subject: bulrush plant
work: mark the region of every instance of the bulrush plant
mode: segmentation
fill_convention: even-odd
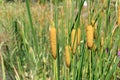
[[[49,34],[50,42],[51,52],[54,59],[56,59],[56,54],[57,46],[56,39],[57,41],[56,36],[56,28],[54,27],[54,23],[52,21],[52,26],[51,24]]]
[[[2,67],[3,79],[4,80],[8,79],[5,76],[8,71],[12,80],[16,79],[17,80],[115,80],[120,79],[120,48],[119,44],[120,40],[120,8],[118,0],[114,0],[115,6],[112,0],[37,0],[43,2],[39,4],[32,4],[29,0],[25,0],[27,4],[22,3],[18,3],[12,2],[4,5],[0,5],[0,49],[3,51],[0,51],[1,62],[0,67]],[[1,33],[5,31],[5,36]],[[20,12],[16,12],[17,9]],[[10,31],[10,35],[6,36],[8,35]],[[112,41],[112,45],[110,45],[111,43]],[[1,73],[0,78],[1,79]],[[25,7],[26,4],[26,8]]]
[[[93,47],[94,39],[94,30],[92,26],[93,25],[88,25],[86,28],[86,36],[87,44],[88,48],[92,48]]]
[[[57,67],[58,69],[57,64],[57,58],[56,60],[57,56],[57,31],[54,24],[54,21],[51,20],[50,28],[48,29],[50,29],[49,32],[50,43],[51,51],[54,61],[53,59],[53,69],[54,67],[53,73],[54,71],[53,76],[54,74],[53,79],[57,79],[58,78],[57,75]]]
[[[71,43],[72,53],[75,54],[76,50],[78,45],[80,45],[81,37],[81,32],[80,28],[76,29],[73,29],[71,33]]]
[[[65,59],[66,65],[69,69],[70,65],[70,57],[71,49],[69,45],[66,45],[65,48]]]
[[[73,29],[71,33],[71,43],[72,53],[75,54],[77,46],[77,39],[76,32],[77,34],[76,29]]]
[[[89,50],[89,58],[88,56],[89,64],[89,72],[90,80],[94,79],[93,78],[93,73],[92,69],[94,68],[92,68],[93,64],[92,66],[93,62],[92,60],[94,59],[93,56],[92,52],[92,48],[94,48],[94,29],[92,25],[88,25],[86,28],[86,36],[87,46]]]
[[[77,30],[77,44],[80,45],[81,37],[81,29],[79,27]]]

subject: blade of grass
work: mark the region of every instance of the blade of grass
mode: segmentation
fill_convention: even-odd
[[[57,48],[57,71],[56,69],[57,73],[57,77],[56,80],[60,80],[60,61],[59,48],[59,41],[58,36],[59,38],[58,29],[58,0],[55,0],[55,24],[57,31],[57,46],[56,44]]]
[[[2,66],[2,72],[3,80],[6,80],[5,68],[4,63],[3,57],[1,52],[1,48],[4,43],[3,41],[0,45],[0,56],[1,62],[0,62]]]
[[[115,71],[120,60],[120,58],[118,56],[117,59],[113,65],[112,69],[110,70],[109,71],[107,75],[105,80],[110,80],[112,75]]]
[[[35,28],[34,29],[33,24],[31,14],[30,9],[29,0],[26,0],[26,4],[28,15],[29,21],[30,23],[30,27],[32,31],[33,41],[34,39],[33,44],[35,44],[35,49],[37,54],[38,52],[38,43],[36,35]]]

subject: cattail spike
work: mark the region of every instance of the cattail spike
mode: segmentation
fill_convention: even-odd
[[[92,26],[90,25],[88,27],[87,25],[86,34],[87,39],[86,37],[87,41],[87,45],[90,49],[91,48],[93,47],[94,39],[94,30]]]
[[[50,27],[50,34],[49,32],[50,38],[50,43],[52,55],[55,60],[56,58],[56,28],[54,27]]]
[[[80,45],[81,37],[81,32],[80,28],[78,28],[77,37],[77,41],[78,45]]]
[[[69,69],[70,65],[70,53],[71,51],[70,46],[66,45],[68,46],[65,46],[65,57],[66,65]]]
[[[71,33],[71,43],[72,53],[75,54],[77,45],[77,38],[76,33],[76,29],[73,29]]]

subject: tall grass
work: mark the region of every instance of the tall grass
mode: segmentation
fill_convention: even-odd
[[[0,34],[0,61],[2,68],[2,72],[3,80],[7,80],[9,78],[12,80],[69,80],[87,80],[85,79],[92,80],[115,80],[120,79],[120,68],[118,65],[120,62],[120,57],[118,54],[118,50],[120,47],[120,28],[118,23],[117,25],[118,19],[118,8],[119,4],[117,0],[114,2],[111,0],[102,1],[100,0],[79,0],[81,1],[75,0],[68,0],[70,1],[65,0],[61,1],[57,0],[49,2],[48,1],[36,3],[32,3],[28,0],[24,3],[3,3],[0,8],[0,32],[6,36],[5,39]],[[56,29],[56,58],[53,58],[52,53],[51,46],[51,42],[49,34],[51,24],[54,24],[54,28]],[[91,38],[87,37],[87,31],[88,25],[91,25],[93,32],[93,44],[90,48],[87,43]],[[72,40],[71,36],[73,30],[75,30],[74,39]],[[80,36],[80,43],[76,45],[76,41]],[[78,28],[82,32],[78,37]],[[70,58],[66,60],[66,51]],[[87,6],[84,6],[85,1],[87,1]],[[66,65],[66,61],[69,63]],[[74,50],[74,45],[76,49]]]

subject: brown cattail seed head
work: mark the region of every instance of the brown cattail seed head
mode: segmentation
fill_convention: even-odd
[[[77,38],[76,33],[76,29],[73,29],[71,33],[71,43],[72,53],[75,54],[77,45]]]
[[[87,45],[90,49],[91,48],[93,47],[94,37],[94,30],[92,26],[90,24],[88,27],[87,25],[86,33],[87,39],[86,37],[87,41]]]
[[[69,67],[70,67],[70,53],[71,51],[70,46],[66,45],[68,46],[65,46],[65,56],[66,66]]]
[[[120,25],[120,6],[118,6],[118,25]]]
[[[81,37],[81,32],[80,28],[76,29],[78,30],[77,33],[77,41],[78,45],[80,45]]]
[[[56,58],[56,49],[57,51],[56,46],[56,28],[54,27],[50,27],[50,34],[49,32],[50,39],[50,43],[52,55],[55,60]]]

